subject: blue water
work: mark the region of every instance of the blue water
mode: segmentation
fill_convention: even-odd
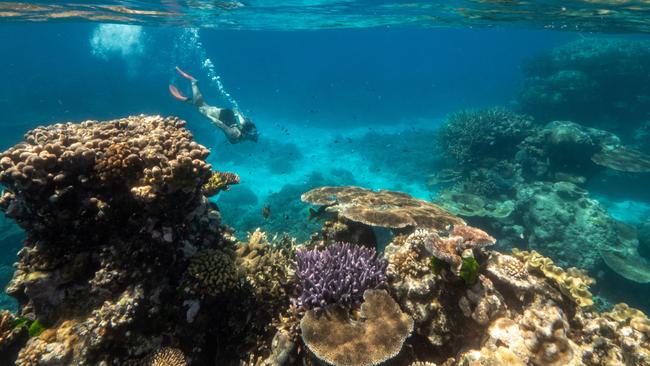
[[[233,226],[241,237],[259,226],[271,232],[287,231],[303,240],[318,227],[306,222],[305,209],[293,198],[310,188],[328,184],[356,184],[371,188],[400,190],[424,199],[434,198],[438,188],[427,186],[428,175],[445,165],[435,159],[435,132],[449,114],[462,109],[503,106],[514,109],[525,78],[522,67],[526,60],[572,41],[587,38],[649,39],[641,26],[636,34],[619,34],[572,32],[573,28],[537,19],[518,27],[457,24],[451,27],[395,24],[395,18],[385,17],[369,25],[392,24],[388,26],[366,28],[359,15],[350,24],[319,23],[309,30],[306,22],[289,23],[286,30],[280,30],[282,22],[272,23],[267,30],[241,29],[254,20],[255,7],[246,7],[246,21],[223,29],[181,27],[195,14],[190,12],[163,25],[147,17],[145,25],[115,25],[72,19],[76,22],[0,22],[0,76],[1,150],[19,142],[26,131],[40,125],[70,121],[103,120],[141,113],[179,116],[186,120],[197,141],[213,150],[209,160],[216,169],[239,173],[243,182],[219,198],[225,223]],[[218,75],[225,89],[247,115],[254,119],[261,133],[260,142],[232,145],[192,107],[172,99],[167,88],[172,81],[188,94],[188,84],[174,73],[174,66],[180,66],[201,81],[205,98],[211,104],[231,106],[231,102],[209,78]],[[646,180],[632,178],[627,191],[615,187],[619,174],[590,182],[595,194],[616,219],[637,225],[650,219]],[[4,284],[10,279],[19,233],[1,242],[0,282]],[[625,293],[616,295],[648,310],[648,302]],[[265,220],[259,211],[266,204],[271,204],[273,221]],[[610,29],[630,31],[629,24],[621,21]],[[631,285],[609,273],[615,283]],[[211,70],[203,66],[208,58],[214,66]],[[356,7],[338,9],[337,16]],[[188,22],[192,26],[207,25],[200,22]],[[2,307],[14,306],[3,300]]]

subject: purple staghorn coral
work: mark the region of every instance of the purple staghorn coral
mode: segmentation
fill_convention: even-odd
[[[386,284],[386,273],[387,262],[378,256],[376,250],[356,245],[344,243],[338,243],[321,250],[316,249],[296,251],[295,271],[298,282],[298,305],[306,309],[321,308],[329,304],[350,305],[362,302],[364,290],[375,289]]]

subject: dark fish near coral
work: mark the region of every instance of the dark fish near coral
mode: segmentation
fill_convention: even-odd
[[[262,210],[262,216],[266,219],[268,219],[270,217],[271,211],[270,207],[268,204],[264,206]]]
[[[309,214],[308,221],[310,221],[314,220],[319,221],[325,218],[330,213],[326,211],[327,206],[320,206],[317,210],[313,208],[309,208]]]

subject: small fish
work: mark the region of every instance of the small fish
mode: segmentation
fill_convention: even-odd
[[[262,216],[266,219],[268,219],[270,217],[271,211],[270,207],[268,204],[264,206],[262,210]]]
[[[315,221],[320,221],[325,215],[327,206],[320,206],[317,210],[313,208],[309,207],[309,214],[308,221],[317,220]]]

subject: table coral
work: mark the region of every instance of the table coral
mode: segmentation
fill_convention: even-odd
[[[304,193],[300,198],[305,202],[321,206],[326,206],[326,211],[335,212],[346,219],[362,223],[366,225],[396,229],[408,227],[414,227],[429,228],[437,230],[443,230],[449,225],[465,225],[464,221],[434,204],[414,198],[404,193],[384,190],[377,191],[351,186],[324,186]]]
[[[406,339],[411,333],[413,329],[413,320],[400,310],[399,306],[385,290],[366,290],[363,295],[364,301],[361,307],[360,315],[362,320],[352,320],[344,309],[337,307],[333,307],[320,314],[313,310],[308,310],[301,322],[302,339],[307,347],[317,359],[334,366],[369,366],[381,364],[395,357],[401,350]]]

